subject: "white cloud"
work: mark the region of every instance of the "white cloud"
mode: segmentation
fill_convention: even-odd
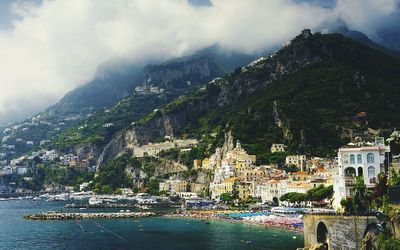
[[[59,99],[69,90],[90,80],[94,75],[98,66],[108,61],[122,60],[134,63],[146,59],[166,59],[186,54],[207,46],[218,44],[228,50],[251,52],[275,46],[290,39],[306,27],[316,27],[327,20],[339,17],[350,23],[352,27],[372,34],[376,28],[375,23],[381,24],[387,15],[396,12],[396,0],[340,0],[334,9],[320,8],[314,5],[296,4],[289,0],[212,0],[212,7],[194,7],[184,0],[46,0],[40,5],[30,5],[23,2],[13,5],[14,12],[20,16],[13,23],[13,28],[0,32],[0,123],[7,118],[17,117],[39,111]]]

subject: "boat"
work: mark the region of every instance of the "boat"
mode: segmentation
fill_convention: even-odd
[[[138,205],[136,206],[142,210],[150,210],[149,206],[143,205]]]
[[[275,207],[271,209],[271,214],[277,216],[299,216],[299,211],[294,209],[283,207]]]
[[[88,203],[91,205],[98,205],[103,203],[103,200],[102,199],[98,199],[95,197],[90,197]]]

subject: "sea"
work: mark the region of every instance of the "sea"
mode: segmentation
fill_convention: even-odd
[[[0,201],[0,249],[42,250],[49,249],[102,249],[106,250],[121,249],[169,249],[173,250],[186,249],[275,249],[283,250],[288,249],[295,249],[303,246],[304,239],[302,234],[281,229],[273,229],[255,225],[250,225],[220,221],[213,221],[207,222],[195,219],[182,219],[158,217],[134,219],[91,219],[76,221],[30,221],[24,220],[22,215],[46,211],[74,211],[74,210],[64,208],[65,202],[52,202],[25,200]],[[87,212],[99,212],[105,210],[95,209],[80,210],[76,208],[76,211]]]

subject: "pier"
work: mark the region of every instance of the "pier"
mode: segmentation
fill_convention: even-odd
[[[75,213],[55,212],[44,212],[40,213],[25,215],[23,218],[27,220],[69,220],[92,219],[105,219],[126,218],[150,217],[156,216],[156,214],[152,212],[124,212],[102,213]]]

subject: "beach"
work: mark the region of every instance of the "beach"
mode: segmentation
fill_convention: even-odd
[[[303,232],[303,226],[295,226],[303,223],[301,218],[295,217],[271,216],[271,215],[263,217],[256,215],[254,216],[231,218],[228,215],[236,214],[240,212],[243,213],[243,211],[227,210],[192,210],[190,211],[185,211],[173,212],[163,215],[164,217],[184,219],[214,220],[223,221],[231,223],[240,223],[250,225],[255,225],[264,227],[269,228],[278,228],[293,231],[299,232]]]

